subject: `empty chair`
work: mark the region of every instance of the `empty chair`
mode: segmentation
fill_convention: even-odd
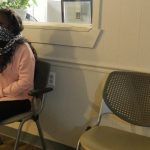
[[[50,69],[50,65],[49,63],[42,60],[43,59],[38,59],[36,62],[35,72],[34,83],[34,89],[31,91],[30,91],[29,95],[32,96],[31,106],[31,110],[28,112],[17,115],[7,119],[1,122],[0,123],[2,125],[11,123],[16,122],[20,122],[20,124],[17,133],[18,131],[17,136],[14,148],[14,150],[16,150],[18,146],[18,143],[19,141],[22,128],[25,122],[31,119],[36,122],[37,127],[40,137],[43,149],[46,150],[46,146],[44,142],[43,134],[40,125],[39,120],[39,116],[42,110],[44,105],[45,95],[47,93],[53,90],[50,86],[49,88],[47,82],[48,84]]]
[[[103,92],[103,100],[113,114],[132,125],[147,127],[150,127],[150,74],[137,72],[131,72],[115,71],[110,73],[106,81]],[[98,119],[98,123],[82,134],[78,141],[77,150],[150,150],[150,137],[119,129],[100,124],[101,122],[101,118],[108,113],[101,113],[102,111],[100,110],[100,114]]]

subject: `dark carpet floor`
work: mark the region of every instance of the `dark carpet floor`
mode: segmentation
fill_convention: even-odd
[[[15,142],[15,139],[9,137],[4,135],[0,134],[0,141],[2,141],[2,144],[0,144],[0,150],[13,150]],[[47,150],[74,150],[76,149],[60,144],[55,142],[51,142],[51,144],[47,146]],[[41,150],[41,149],[32,145],[26,143],[20,142],[19,143],[18,150]]]
[[[0,138],[3,143],[1,144],[0,145],[0,150],[13,150],[14,145],[15,141],[15,140],[9,137],[2,135],[0,135]],[[20,142],[19,145],[18,150],[41,150],[41,149],[31,145],[23,143],[24,142]]]

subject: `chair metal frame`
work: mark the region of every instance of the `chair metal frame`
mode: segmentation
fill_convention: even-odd
[[[14,150],[17,150],[21,134],[22,128],[25,122],[29,120],[33,120],[36,124],[39,134],[41,141],[41,145],[42,143],[43,150],[47,150],[46,145],[44,141],[43,133],[41,128],[39,120],[39,116],[43,109],[45,101],[45,97],[47,93],[53,90],[53,88],[48,86],[48,82],[49,78],[50,70],[51,65],[47,62],[41,59],[38,59],[36,62],[35,76],[34,85],[34,89],[29,92],[29,95],[32,96],[31,105],[31,110],[28,112],[17,115],[7,119],[1,122],[0,121],[0,125],[4,125],[15,122],[20,122],[19,125],[18,129],[15,143],[14,148]],[[43,83],[41,83],[42,81],[43,79]],[[40,76],[42,75],[43,77]],[[40,101],[40,105],[39,103]]]

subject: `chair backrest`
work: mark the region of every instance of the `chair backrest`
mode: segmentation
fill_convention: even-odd
[[[41,59],[37,59],[35,69],[34,85],[34,89],[42,89],[46,87],[48,83],[50,71],[51,65],[47,62]]]
[[[111,111],[116,115],[122,119],[130,123],[141,126],[149,127],[150,125],[150,74],[137,72],[131,72],[115,71],[111,73],[110,73],[104,87],[103,96],[104,101]]]
[[[48,83],[50,72],[51,65],[47,62],[41,59],[37,59],[35,67],[34,85],[34,90],[41,90],[46,88],[47,86],[48,88]],[[43,109],[44,104],[45,100],[44,102],[45,99],[44,94],[39,94],[38,96],[34,96],[32,100],[32,109],[31,109],[34,114],[34,116],[38,115]]]

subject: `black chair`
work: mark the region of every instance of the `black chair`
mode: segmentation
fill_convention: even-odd
[[[43,59],[38,59],[36,63],[35,73],[34,82],[34,88],[33,90],[29,92],[29,95],[33,97],[31,103],[31,111],[17,115],[7,119],[2,122],[0,122],[1,125],[7,124],[15,122],[20,122],[19,128],[18,128],[16,140],[15,144],[14,149],[15,150],[17,149],[20,138],[21,133],[22,129],[23,126],[25,122],[31,119],[36,123],[39,134],[41,141],[41,145],[42,143],[43,150],[46,150],[46,146],[44,140],[42,131],[40,125],[39,120],[39,116],[41,112],[43,109],[45,98],[46,93],[47,93],[53,90],[51,87],[48,87],[48,83],[50,71],[50,65],[49,63],[42,60]]]
[[[132,125],[146,127],[150,127],[150,74],[145,73],[133,72],[113,71],[108,77],[105,84],[103,92],[103,99],[105,103],[111,111],[115,115]],[[108,114],[105,112],[103,114],[101,109],[100,112],[99,117],[96,125],[92,127],[88,130],[83,133],[79,139],[77,147],[77,150],[150,150],[150,137],[119,129],[116,126],[115,128],[100,124],[102,116]]]

